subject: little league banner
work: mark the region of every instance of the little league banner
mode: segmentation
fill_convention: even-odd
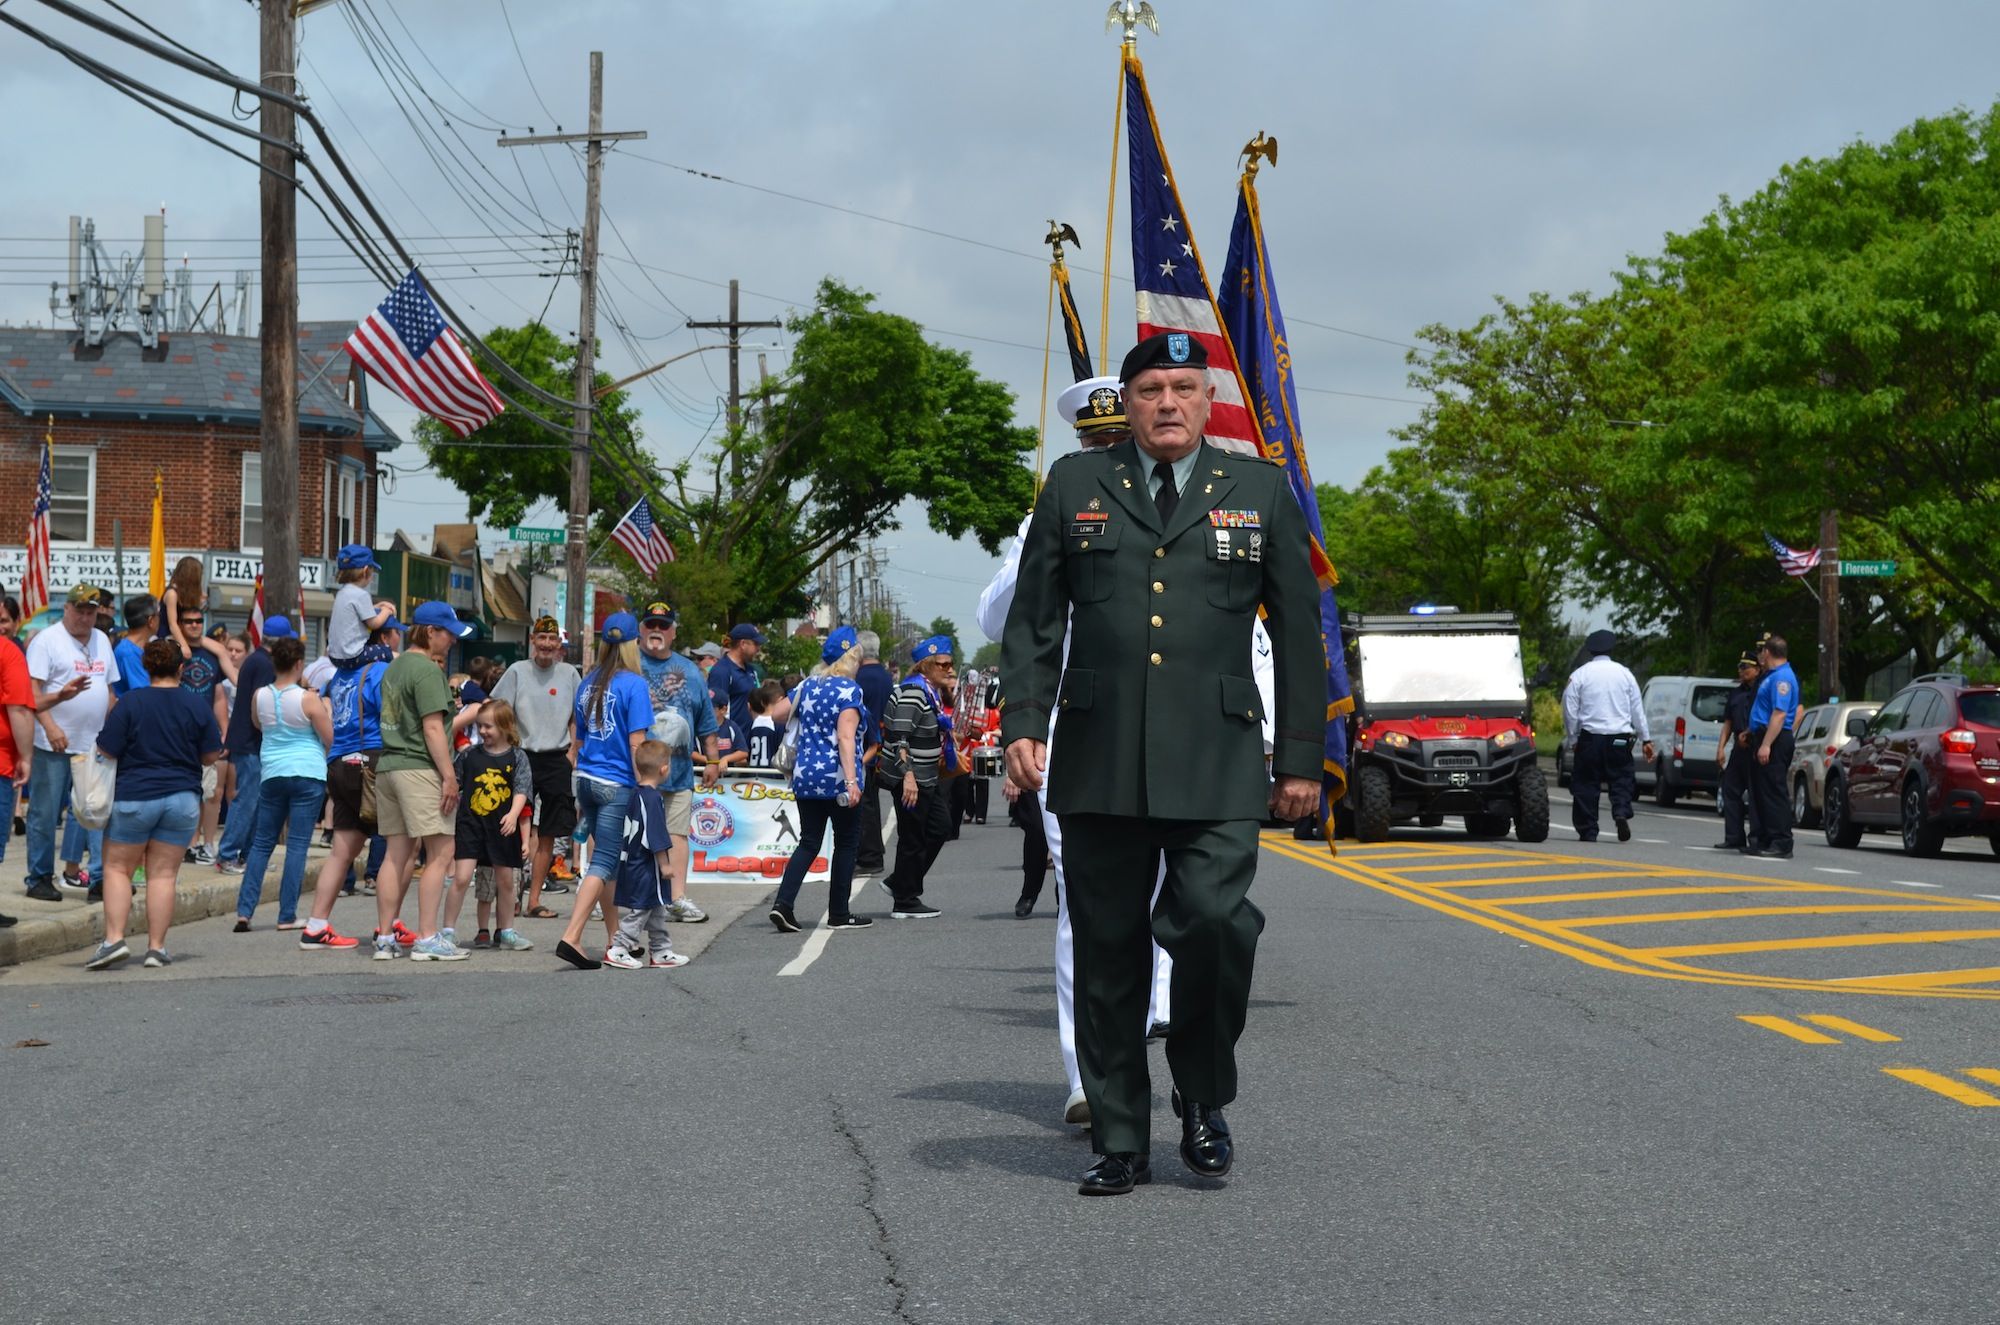
[[[695,787],[689,834],[690,881],[709,883],[768,883],[779,879],[799,841],[799,812],[784,775],[773,773],[747,773],[726,778],[718,788]],[[821,883],[830,880],[832,844],[830,828],[824,832],[806,879]]]

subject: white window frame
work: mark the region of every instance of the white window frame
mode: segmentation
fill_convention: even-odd
[[[262,488],[261,451],[250,450],[243,453],[239,473],[239,551],[244,554],[261,554],[264,506]],[[257,518],[253,529],[250,517],[251,506],[247,498],[253,464],[256,470],[259,499],[256,505]]]
[[[337,531],[334,535],[334,547],[328,554],[333,555],[341,545],[363,543],[359,518],[359,499],[362,474],[358,468],[344,461],[337,464],[332,491],[332,523]],[[346,528],[340,528],[344,521]]]
[[[86,535],[83,540],[58,539],[54,536],[55,524],[52,502],[51,529],[51,547],[82,548],[94,547],[97,448],[93,446],[59,445],[52,448],[51,482],[54,488],[55,461],[84,458],[88,465],[85,496]],[[59,492],[56,500],[64,500]]]

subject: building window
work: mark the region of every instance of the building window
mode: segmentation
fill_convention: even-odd
[[[96,448],[76,447],[54,447],[52,453],[51,471],[52,499],[50,517],[50,539],[54,545],[89,546],[93,543]]]
[[[334,522],[337,533],[336,547],[359,542],[359,527],[357,519],[357,472],[344,464],[338,471]]]
[[[242,458],[242,485],[240,551],[245,553],[262,552],[263,516],[261,472],[261,453],[247,451]]]

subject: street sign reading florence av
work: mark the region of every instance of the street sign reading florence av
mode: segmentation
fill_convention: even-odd
[[[1839,575],[1846,577],[1892,577],[1897,573],[1898,563],[1893,560],[1842,560],[1839,564]]]
[[[514,526],[509,528],[508,536],[511,541],[538,544],[564,544],[566,540],[566,531],[561,528],[549,528]]]

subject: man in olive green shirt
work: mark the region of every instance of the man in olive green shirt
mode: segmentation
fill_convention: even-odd
[[[388,843],[378,882],[378,920],[374,959],[389,960],[400,950],[393,927],[406,892],[418,839],[423,839],[425,862],[419,885],[419,931],[410,953],[412,960],[455,961],[470,955],[438,933],[445,881],[454,853],[454,818],[459,794],[446,725],[454,702],[442,669],[452,646],[466,629],[448,603],[426,602],[413,615],[408,648],[392,662],[382,678],[381,729],[383,745],[376,772],[377,827]]]
[[[1031,791],[1051,772],[1048,809],[1059,817],[1074,936],[1078,1059],[1099,1159],[1078,1188],[1085,1195],[1121,1194],[1149,1180],[1150,1088],[1145,1041],[1153,937],[1174,958],[1171,1029],[1166,1045],[1186,1164],[1200,1177],[1221,1178],[1233,1164],[1233,1138],[1221,1112],[1238,1091],[1234,1046],[1244,1027],[1261,912],[1246,896],[1256,870],[1258,825],[1267,813],[1289,820],[1317,811],[1325,725],[1325,657],[1304,518],[1277,465],[1224,452],[1202,441],[1212,396],[1201,343],[1182,333],[1142,340],[1120,367],[1133,441],[1064,456],[1053,465],[1023,540],[1019,579],[1003,636],[1004,736],[1010,781]],[[1262,699],[1250,667],[1251,635],[1262,605],[1276,665],[1271,780],[1265,776]],[[1166,871],[1157,906],[1148,907],[1162,858]],[[1047,740],[1051,712],[1057,716],[1052,768]]]

